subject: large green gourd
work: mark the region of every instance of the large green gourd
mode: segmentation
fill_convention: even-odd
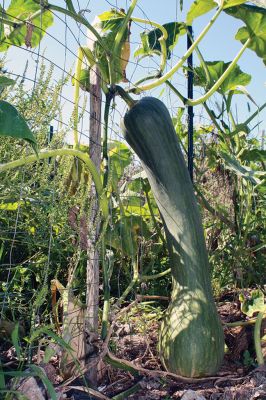
[[[199,377],[216,373],[222,362],[224,351],[224,341],[223,332],[212,294],[208,258],[205,243],[201,219],[193,188],[170,115],[166,107],[160,100],[150,97],[145,97],[136,103],[126,114],[124,118],[124,137],[139,157],[146,172],[165,227],[171,263],[172,275],[172,288],[171,301],[161,326],[159,340],[160,357],[166,369],[180,375],[190,377]]]

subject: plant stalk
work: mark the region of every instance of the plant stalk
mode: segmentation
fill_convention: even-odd
[[[216,92],[219,87],[221,86],[224,81],[229,75],[233,69],[244,52],[247,48],[251,41],[250,37],[242,47],[234,59],[228,67],[212,87],[209,91],[199,98],[194,100],[190,99],[185,99],[185,104],[191,106],[195,106],[204,102],[206,102],[209,97]]]
[[[263,320],[264,312],[262,311],[260,312],[259,312],[257,316],[255,325],[254,330],[254,342],[257,359],[258,365],[264,365],[264,359],[261,346],[261,335],[260,335],[262,320]]]
[[[207,25],[202,31],[192,45],[183,56],[177,63],[176,65],[171,68],[168,72],[161,77],[155,81],[145,85],[135,87],[128,92],[139,93],[143,91],[149,90],[159,86],[163,83],[164,83],[173,76],[173,74],[179,70],[183,65],[187,59],[207,33],[214,23],[222,11],[223,7],[223,0],[222,3],[217,11],[213,17]]]
[[[135,22],[146,24],[148,24],[157,28],[162,32],[162,36],[157,40],[160,42],[161,50],[161,56],[160,69],[160,73],[162,73],[165,68],[167,60],[167,52],[166,41],[168,37],[168,33],[166,29],[161,25],[153,21],[148,20],[140,18],[132,17],[131,20]]]

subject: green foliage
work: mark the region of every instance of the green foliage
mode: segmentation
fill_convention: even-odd
[[[134,55],[136,57],[141,56],[139,57],[144,57],[149,56],[153,54],[161,54],[161,45],[159,40],[162,35],[162,31],[158,28],[140,34],[141,38],[141,44],[135,52]],[[168,34],[168,37],[166,41],[167,54],[167,58],[170,59],[171,57],[171,52],[177,43],[180,36],[186,34],[186,26],[184,23],[170,22],[161,26],[165,28]]]
[[[17,139],[23,139],[30,143],[33,148],[36,153],[37,151],[37,142],[32,132],[29,128],[24,118],[18,113],[17,109],[6,101],[0,100],[0,136],[8,136],[13,137]]]
[[[94,36],[90,37],[89,36],[89,40],[93,42],[92,46],[89,42],[90,49],[95,61],[100,69],[103,81],[107,85],[110,81],[110,63],[112,51],[114,47],[115,39],[117,34],[121,28],[125,16],[124,13],[115,10],[102,13],[96,19],[93,25],[97,30],[101,36],[102,42],[105,48],[110,50],[110,55],[106,54],[106,51],[102,47]],[[122,55],[123,45],[128,38],[129,33],[129,29],[127,28],[124,33],[123,37],[120,44],[119,53],[114,61],[113,66],[115,77],[115,83],[119,83],[123,78],[123,71],[121,59],[124,59],[124,56]]]
[[[12,0],[6,11],[2,12],[7,21],[1,24],[0,51],[6,51],[11,45],[33,47],[33,48],[37,46],[44,35],[47,28],[53,24],[53,16],[50,10],[40,8],[42,7],[32,0]],[[34,25],[34,28],[30,25]]]
[[[217,0],[195,0],[190,9],[187,15],[187,19],[186,21],[188,25],[191,25],[195,18],[205,14],[213,9],[219,5],[221,3]],[[232,7],[237,6],[246,2],[246,0],[225,0],[223,9],[227,9],[228,7]]]
[[[246,294],[241,293],[239,297],[241,304],[241,311],[249,317],[253,317],[254,313],[261,312],[266,312],[266,306],[264,300],[264,295],[262,291],[258,289],[256,290],[252,290],[251,295],[249,296],[244,295]]]
[[[198,86],[204,87],[207,92],[226,70],[230,64],[230,62],[226,63],[222,61],[212,61],[210,62],[205,62],[209,75],[209,83],[206,76],[204,68],[202,65],[194,68],[195,76],[195,85]],[[236,65],[227,78],[223,82],[218,91],[219,93],[228,94],[229,91],[234,91],[236,94],[239,85],[245,86],[249,84],[251,80],[251,75],[248,74],[241,71],[240,66]]]
[[[248,47],[256,53],[258,57],[263,59],[264,64],[266,64],[266,9],[254,6],[248,5],[243,5],[227,9],[226,12],[227,14],[243,21],[246,26],[239,29],[237,33],[235,38],[243,44],[250,38],[251,41]]]
[[[7,77],[3,75],[0,75],[0,90],[1,90],[6,87],[9,86],[11,86],[15,84],[15,81],[14,80]]]

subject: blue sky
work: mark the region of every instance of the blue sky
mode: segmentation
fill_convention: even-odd
[[[76,51],[79,44],[86,45],[86,30],[78,27],[76,23],[67,18],[68,30],[64,23],[64,17],[60,14],[61,21],[56,17],[54,26],[47,31],[52,36],[47,35],[41,43],[39,49],[34,49],[35,54],[42,54],[45,50],[45,57],[56,64],[54,78],[58,79],[62,74],[62,69],[69,71],[74,65]],[[216,22],[200,45],[204,58],[209,61],[216,60],[230,61],[234,58],[241,46],[240,42],[236,41],[234,37],[239,27],[243,26],[242,22],[228,16],[223,13]],[[187,11],[192,3],[191,0],[185,0],[183,14],[179,8],[179,1],[173,0],[139,0],[134,15],[143,18],[148,18],[162,24],[166,22],[176,21],[180,22],[184,20]],[[247,89],[258,105],[262,104],[266,101],[265,70],[262,60],[258,58],[254,52],[247,50],[238,63],[243,71],[252,74],[252,80]],[[37,56],[19,48],[13,48],[8,51],[7,58],[7,69],[20,75],[23,71],[27,59],[29,63],[28,74],[29,78],[34,78],[35,73],[38,69]],[[109,10],[113,6],[127,9],[129,1],[83,0],[74,0],[73,2],[77,9],[90,9],[86,16],[90,22],[95,16],[104,11]],[[148,59],[139,66],[132,63],[128,67],[128,77],[134,82],[146,73],[144,67],[150,72],[154,66],[152,60]],[[234,111],[240,121],[248,117],[247,101],[251,104],[251,108],[254,112],[256,108],[244,95],[238,95]],[[173,115],[181,104],[174,96],[165,91],[162,96]],[[193,26],[195,38],[215,12],[213,11],[197,19]],[[139,41],[139,33],[150,26],[139,27],[133,23],[131,39],[133,43],[132,50],[136,48]],[[186,46],[186,38],[181,38],[174,51],[174,60],[178,59],[184,53]],[[185,81],[182,75],[182,71],[175,75],[173,80],[184,94],[186,94]],[[255,121],[263,121],[255,133],[260,134],[265,127],[266,111],[264,110]],[[73,97],[73,87],[69,85],[64,89],[64,94],[70,101]],[[66,102],[64,107],[65,113],[65,122],[69,117],[72,111],[72,104]],[[204,123],[202,109],[199,105],[195,110],[195,114],[200,123]],[[56,0],[52,3],[63,6],[65,1]],[[121,103],[119,107],[119,113],[123,113],[125,108]],[[200,95],[199,89],[195,87],[195,98]],[[150,93],[158,96],[161,89]],[[218,96],[213,96],[211,103],[218,100]],[[84,127],[88,126],[86,120],[82,127],[87,131]],[[3,2],[6,8],[10,1]],[[171,60],[169,67],[175,62]],[[51,36],[57,39],[62,45],[55,40]]]

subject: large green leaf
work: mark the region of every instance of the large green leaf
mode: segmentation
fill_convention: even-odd
[[[157,28],[146,32],[141,33],[141,44],[135,52],[134,55],[135,57],[139,56],[143,57],[148,56],[154,53],[160,54],[161,50],[161,46],[159,40],[162,35],[161,29]],[[171,51],[176,44],[180,36],[186,34],[186,26],[184,23],[170,22],[162,25],[166,30],[168,34],[168,37],[166,41],[167,56],[169,60],[171,56]]]
[[[214,8],[217,7],[220,2],[217,0],[195,0],[190,9],[187,15],[187,17],[186,21],[188,25],[191,25],[194,19],[200,16],[205,14],[210,11]],[[246,2],[246,0],[225,0],[223,9],[224,8],[225,9],[229,7],[233,7],[242,4]]]
[[[37,143],[35,138],[24,119],[19,113],[15,107],[9,103],[5,101],[1,100],[0,103],[0,136],[7,136],[12,137],[18,139],[23,139],[29,142],[35,151],[37,153]]]
[[[53,24],[53,16],[50,10],[41,9],[40,5],[32,0],[12,0],[9,7],[6,11],[5,18],[9,19],[11,22],[16,23],[16,27],[12,27],[8,25],[2,25],[0,43],[0,52],[5,51],[12,45],[21,46],[26,45],[33,48],[37,46],[44,35],[47,28]],[[30,21],[33,26],[32,32],[29,24],[26,23]]]
[[[207,84],[205,72],[202,66],[197,67],[194,69],[195,73],[195,77],[194,81],[195,85],[203,87],[208,91],[213,85],[220,77],[223,74],[230,64],[230,62],[226,63],[222,61],[213,61],[211,62],[205,62],[208,69],[210,77],[210,82],[211,83]],[[224,94],[228,93],[230,91],[236,91],[238,86],[245,86],[249,84],[251,80],[251,75],[243,72],[237,64],[227,78],[223,82],[218,91]]]
[[[238,41],[239,39],[243,45],[250,37],[251,42],[248,47],[252,50],[256,52],[257,56],[263,59],[264,64],[266,64],[266,9],[260,7],[248,5],[242,5],[238,7],[233,7],[226,10],[227,14],[243,21],[246,26],[239,29],[235,37]]]

